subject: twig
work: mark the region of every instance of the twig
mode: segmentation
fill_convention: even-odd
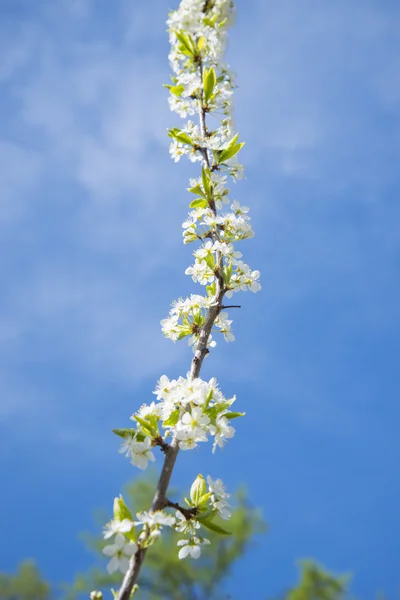
[[[179,505],[178,503],[167,500],[166,502],[166,506],[172,508],[174,508],[180,512],[181,512],[186,519],[186,520],[190,520],[190,519],[198,514],[198,509],[199,508],[195,507],[188,509]]]
[[[221,310],[225,309],[236,308],[241,308],[241,306],[239,305],[222,305],[221,308]]]

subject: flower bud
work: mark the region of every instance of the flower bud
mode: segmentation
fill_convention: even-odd
[[[120,496],[115,498],[113,508],[114,515],[114,519],[118,521],[122,521],[126,519],[133,521],[132,515],[125,503],[121,494]]]
[[[191,487],[190,494],[190,498],[194,506],[196,506],[200,504],[201,499],[207,491],[207,487],[206,482],[203,476],[199,474],[193,483]]]

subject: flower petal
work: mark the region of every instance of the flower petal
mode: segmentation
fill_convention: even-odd
[[[107,569],[108,573],[112,574],[114,572],[118,570],[119,566],[119,561],[117,557],[115,555],[108,564],[107,567]]]

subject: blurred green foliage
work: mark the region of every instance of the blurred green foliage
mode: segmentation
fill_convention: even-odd
[[[47,600],[50,596],[50,586],[41,578],[40,574],[35,565],[32,561],[23,561],[20,565],[16,574],[12,575],[0,573],[0,600]]]
[[[299,563],[300,569],[300,580],[298,584],[281,597],[281,600],[352,600],[348,593],[348,587],[350,579],[349,575],[334,576],[312,560],[304,560]]]

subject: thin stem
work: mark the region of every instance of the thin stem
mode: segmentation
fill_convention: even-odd
[[[178,510],[184,516],[186,520],[190,520],[190,519],[198,514],[198,508],[196,507],[189,509],[186,508],[179,505],[178,503],[167,500],[166,501],[166,506]]]
[[[239,308],[240,310],[241,306],[239,305],[222,305],[221,308],[223,311],[224,309]]]

